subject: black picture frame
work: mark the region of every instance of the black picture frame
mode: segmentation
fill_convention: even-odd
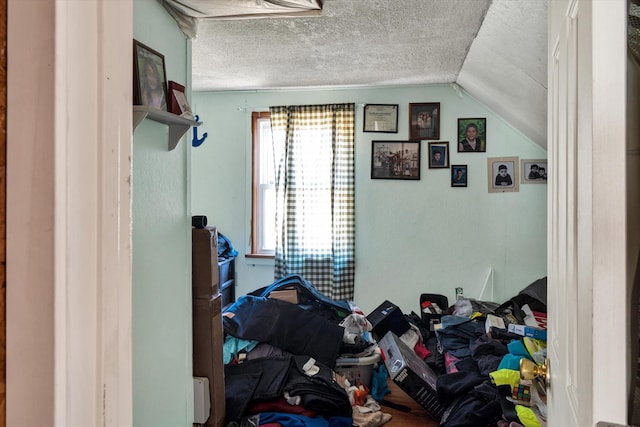
[[[486,152],[487,143],[486,118],[458,118],[458,138],[457,142],[458,148],[457,152]],[[476,142],[475,147],[471,146],[467,140],[467,132],[470,132],[472,136],[475,128],[476,139],[480,142],[479,146]]]
[[[409,140],[436,140],[440,139],[440,102],[434,102],[432,103],[409,103]]]
[[[467,165],[451,165],[451,187],[467,187],[468,173],[468,169]]]
[[[140,42],[134,39],[133,42],[133,60],[134,68],[133,73],[134,105],[143,105],[165,111],[168,111],[167,83],[165,62],[164,55]]]
[[[371,162],[371,179],[415,180],[420,180],[421,168],[421,146],[420,141],[372,141]]]
[[[364,106],[363,123],[363,132],[392,133],[398,133],[398,114],[399,104],[367,104]]]
[[[449,168],[449,144],[448,140],[443,142],[428,142],[429,164],[429,169],[445,168]]]

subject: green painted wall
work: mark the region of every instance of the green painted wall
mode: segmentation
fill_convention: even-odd
[[[447,85],[294,91],[265,91],[194,93],[193,100],[194,109],[204,123],[199,132],[208,132],[209,136],[203,145],[192,150],[192,205],[194,214],[203,214],[229,238],[240,253],[237,264],[237,294],[241,295],[273,281],[273,263],[243,258],[250,245],[251,191],[251,111],[265,110],[271,105],[281,105],[353,102],[357,104],[356,139],[356,269],[355,302],[368,313],[387,298],[407,312],[419,310],[419,293],[443,293],[453,302],[455,286],[462,286],[467,297],[499,301],[509,298],[534,280],[546,275],[546,185],[522,184],[518,193],[488,193],[487,157],[517,156],[521,159],[546,159],[546,152],[464,91]],[[413,102],[441,102],[440,141],[450,141],[451,164],[468,164],[468,188],[451,188],[449,169],[427,169],[427,141],[422,142],[422,176],[420,181],[371,180],[371,140],[408,140],[408,104]],[[363,105],[367,103],[400,104],[398,134],[363,133]],[[487,153],[457,153],[457,118],[487,117]]]
[[[189,184],[189,141],[188,133],[173,151],[167,150],[168,126],[146,118],[134,131],[133,156],[133,418],[135,427],[168,427],[191,426],[193,421],[191,287],[190,283],[191,267],[191,232]],[[164,55],[168,80],[186,83],[190,77],[190,43],[157,0],[134,0],[134,38]]]

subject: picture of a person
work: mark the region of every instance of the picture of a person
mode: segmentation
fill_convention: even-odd
[[[499,173],[496,176],[495,181],[495,185],[496,187],[505,186],[509,186],[513,185],[512,179],[510,175],[507,171],[507,166],[503,164],[501,164],[498,168]]]
[[[477,125],[473,123],[468,123],[465,129],[465,138],[459,142],[458,151],[461,152],[479,152],[484,151],[480,138],[478,138],[478,129]]]
[[[528,175],[528,179],[530,180],[534,180],[542,178],[540,177],[539,168],[537,164],[532,164],[530,167],[530,171]]]
[[[444,160],[443,158],[440,150],[434,150],[433,155],[432,161],[432,165],[444,165]]]
[[[541,179],[546,180],[547,178],[546,169],[543,167],[539,167],[539,179]]]
[[[166,110],[167,108],[164,90],[163,81],[157,65],[153,62],[151,58],[145,57],[143,61],[143,66],[141,69],[141,101],[143,105],[147,105],[159,109]]]
[[[457,169],[456,172],[454,179],[454,182],[459,184],[465,182],[465,178],[462,169]]]

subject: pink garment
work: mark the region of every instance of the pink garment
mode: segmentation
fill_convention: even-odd
[[[458,372],[458,370],[455,365],[459,360],[459,359],[452,355],[448,352],[445,352],[444,356],[445,358],[445,368],[447,373],[453,373]]]

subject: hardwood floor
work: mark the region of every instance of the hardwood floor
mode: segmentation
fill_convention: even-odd
[[[392,419],[387,423],[383,427],[436,427],[440,421],[433,418],[416,402],[401,389],[389,378],[387,382],[391,393],[385,396],[385,400],[397,404],[403,405],[409,408],[411,412],[405,412],[383,405],[381,411],[392,415]]]

